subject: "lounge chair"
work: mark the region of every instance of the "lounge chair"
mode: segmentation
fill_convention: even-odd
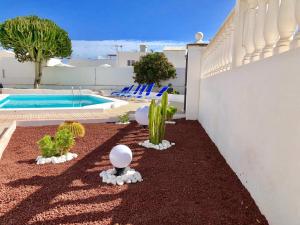
[[[165,92],[168,90],[169,86],[163,86],[158,93],[154,96],[153,97],[149,96],[148,95],[147,99],[160,99],[160,98],[163,94]]]
[[[128,93],[133,89],[134,85],[131,85],[127,90],[121,93],[115,95],[121,97],[122,97],[126,94]]]
[[[124,94],[123,96],[126,97],[130,97],[137,94],[142,85],[140,83],[135,90],[129,93]]]
[[[109,95],[114,96],[116,95],[124,92],[128,90],[130,88],[128,87],[124,87],[122,90],[111,92],[112,93]]]
[[[140,89],[136,94],[129,95],[126,97],[131,98],[129,97],[134,98],[137,96],[138,96],[142,95],[145,90],[146,90],[147,86],[148,85],[142,85]]]
[[[141,95],[136,96],[136,98],[140,98],[138,99],[143,98],[144,98],[148,97],[151,93],[152,89],[153,89],[155,84],[153,83],[152,83],[148,85],[145,95],[139,94]]]

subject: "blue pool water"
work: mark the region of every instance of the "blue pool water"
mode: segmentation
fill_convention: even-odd
[[[10,95],[0,101],[0,109],[8,109],[31,108],[65,108],[82,107],[97,104],[101,104],[109,102],[113,102],[112,101],[98,97],[93,96],[89,95],[74,95],[76,96],[70,95]]]

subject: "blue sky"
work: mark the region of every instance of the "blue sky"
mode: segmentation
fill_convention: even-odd
[[[0,23],[7,19],[22,15],[36,15],[54,20],[60,26],[68,31],[72,40],[98,41],[117,40],[123,40],[136,42],[137,41],[158,41],[162,43],[166,41],[170,44],[193,42],[195,32],[200,31],[204,33],[206,41],[210,39],[218,29],[228,14],[234,6],[235,0],[219,0],[215,1],[209,0],[84,0],[1,0],[0,15]],[[100,42],[91,42],[98,45]],[[83,42],[76,42],[82,44],[86,44]]]

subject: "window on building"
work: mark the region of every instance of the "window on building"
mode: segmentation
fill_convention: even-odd
[[[127,66],[133,66],[133,64],[137,61],[133,60],[127,60]]]

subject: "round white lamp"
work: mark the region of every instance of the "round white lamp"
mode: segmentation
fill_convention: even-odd
[[[132,152],[130,148],[128,146],[124,145],[118,145],[114,147],[113,147],[109,155],[109,158],[111,163],[115,168],[117,172],[115,175],[116,176],[122,175],[124,172],[126,167],[131,163],[132,159]]]
[[[149,123],[148,114],[149,110],[149,106],[144,106],[139,108],[138,108],[135,113],[135,118],[138,123],[143,126],[147,126]]]

